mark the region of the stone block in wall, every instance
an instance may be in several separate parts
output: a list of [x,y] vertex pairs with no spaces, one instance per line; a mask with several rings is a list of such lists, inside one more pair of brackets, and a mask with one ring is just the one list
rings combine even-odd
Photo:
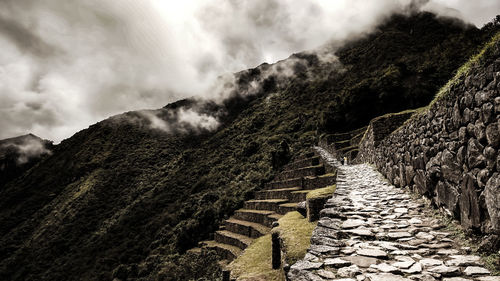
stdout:
[[451,184],[445,181],[439,181],[436,186],[436,198],[435,200],[438,205],[442,207],[447,211],[448,215],[458,218],[459,217],[458,210],[458,206],[460,195],[458,188]]
[[498,148],[500,144],[500,130],[498,122],[496,122],[488,125],[485,132],[487,141],[489,145],[495,148]]
[[442,154],[441,155],[441,167],[442,177],[453,183],[458,184],[462,178],[461,167],[461,165],[457,162],[457,158],[455,154],[448,150],[444,150]]
[[311,198],[307,199],[306,203],[307,209],[307,217],[310,222],[316,221],[318,220],[320,216],[320,212],[324,207],[324,206],[329,198],[329,196],[324,196],[326,197]]
[[474,139],[471,138],[468,143],[467,150],[467,160],[468,166],[470,169],[475,168],[479,168],[484,167],[486,163],[485,158],[482,154],[482,152],[484,148],[478,140]]
[[429,195],[430,193],[430,179],[427,178],[425,173],[423,170],[419,169],[415,171],[417,172],[416,173],[414,179],[414,181],[416,185],[416,189],[420,195]]
[[481,215],[479,205],[479,200],[477,194],[476,183],[476,179],[469,173],[464,176],[461,186],[460,207],[460,218],[462,226],[466,229],[476,229],[480,227],[481,223]]
[[488,181],[485,188],[485,199],[488,212],[491,222],[493,232],[500,234],[500,173],[494,173]]

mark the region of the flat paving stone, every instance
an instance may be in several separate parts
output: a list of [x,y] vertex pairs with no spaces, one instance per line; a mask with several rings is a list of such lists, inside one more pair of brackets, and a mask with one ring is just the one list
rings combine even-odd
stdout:
[[464,270],[464,274],[468,276],[483,275],[491,274],[490,273],[490,271],[485,268],[481,267],[473,266],[469,266]]
[[361,250],[357,250],[356,252],[358,255],[371,257],[378,258],[387,258],[387,253],[384,251],[376,249],[359,249]]

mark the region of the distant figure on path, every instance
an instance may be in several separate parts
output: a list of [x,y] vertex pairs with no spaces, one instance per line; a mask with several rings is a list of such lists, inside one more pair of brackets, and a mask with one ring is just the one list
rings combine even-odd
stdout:
[[343,165],[347,165],[348,163],[347,164],[348,160],[347,162],[347,157],[344,157],[343,161]]

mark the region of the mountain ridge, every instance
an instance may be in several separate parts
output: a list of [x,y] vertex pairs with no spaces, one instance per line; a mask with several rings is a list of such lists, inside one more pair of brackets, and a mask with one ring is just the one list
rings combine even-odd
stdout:
[[[315,143],[319,134],[326,131],[342,131],[367,123],[369,119],[400,107],[415,107],[431,100],[434,94],[487,38],[488,34],[477,29],[463,29],[425,13],[408,17],[396,15],[380,28],[394,34],[388,37],[379,33],[369,36],[338,51],[337,57],[347,71],[342,73],[337,66],[319,64],[318,55],[309,55],[293,64],[293,75],[282,78],[273,73],[261,76],[271,65],[263,65],[259,68],[242,71],[237,75],[228,99],[220,104],[215,102],[179,101],[166,106],[155,116],[165,121],[179,116],[169,117],[169,113],[195,106],[202,109],[201,113],[219,117],[220,126],[214,131],[201,130],[194,134],[169,134],[159,129],[151,129],[151,118],[142,118],[140,112],[126,113],[95,124],[57,145],[51,155],[20,177],[10,181],[0,193],[0,249],[0,278],[8,280],[108,280],[125,273],[126,279],[154,280],[161,275],[164,280],[177,280],[202,277],[193,275],[198,265],[176,263],[185,259],[182,253],[215,230],[216,223],[236,209],[278,171],[293,154],[299,154],[303,149]],[[398,23],[407,21],[424,30],[432,27],[436,35],[426,37],[415,49],[404,49],[416,40],[401,42],[411,32],[403,27],[398,30]],[[371,61],[374,51],[384,52],[391,43],[401,46],[380,60],[388,61],[382,65]],[[253,80],[260,83],[252,95],[241,95],[250,91]],[[425,79],[424,90],[415,92],[414,85]],[[387,104],[387,99],[396,96],[400,104]],[[316,73],[311,79],[304,79],[307,72]],[[126,114],[140,118],[131,122]],[[408,96],[414,96],[411,102],[404,102]],[[407,83],[397,82],[405,79],[412,80]]]

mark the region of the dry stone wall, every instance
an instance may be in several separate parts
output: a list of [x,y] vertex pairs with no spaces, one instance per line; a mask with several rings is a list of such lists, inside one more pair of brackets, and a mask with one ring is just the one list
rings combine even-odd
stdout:
[[409,188],[430,198],[434,204],[459,220],[464,227],[485,233],[500,233],[500,156],[499,152],[500,142],[500,44],[496,43],[491,49],[486,61],[472,65],[469,72],[450,87],[448,92],[441,97],[426,110],[415,114],[399,128],[381,140],[376,125],[372,123],[367,130],[365,137],[360,145],[360,151],[357,161],[373,163],[395,186]]

